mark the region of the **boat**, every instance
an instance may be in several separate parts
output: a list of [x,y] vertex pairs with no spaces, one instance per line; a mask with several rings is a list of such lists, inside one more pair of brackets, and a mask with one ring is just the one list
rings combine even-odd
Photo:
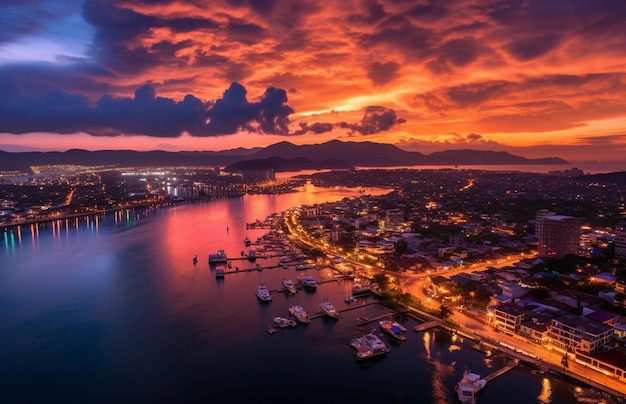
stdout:
[[292,327],[292,328],[297,326],[297,323],[292,319],[290,319],[282,317],[274,317],[273,321],[280,327],[283,328],[288,327]]
[[382,330],[396,339],[401,340],[406,340],[406,336],[403,334],[406,332],[406,328],[401,325],[397,322],[392,320],[380,320],[379,323]]
[[290,279],[285,278],[282,282],[283,288],[284,291],[291,294],[295,294],[298,292],[297,291],[292,280]]
[[334,319],[338,319],[339,317],[339,313],[336,309],[333,304],[327,301],[325,301],[319,304],[321,311],[321,313],[327,317]]
[[475,404],[477,399],[477,395],[480,390],[486,386],[486,380],[481,378],[480,374],[472,373],[466,368],[464,371],[462,379],[459,381],[455,387],[459,401],[464,404]]
[[313,276],[309,275],[305,275],[303,276],[298,278],[298,279],[304,288],[310,290],[316,290],[317,288],[317,283]]
[[257,263],[255,266],[255,269],[258,271],[262,271],[263,269],[261,265]]
[[368,333],[361,337],[353,338],[350,345],[356,350],[355,355],[358,360],[364,360],[387,354],[390,350],[382,340],[372,332]]
[[258,287],[257,290],[256,294],[259,300],[266,302],[268,302],[272,300],[271,294],[270,293],[265,285],[261,283]]
[[306,324],[310,323],[310,318],[307,313],[301,305],[295,305],[288,308],[289,312],[291,316],[293,316],[298,323]]
[[229,261],[227,265],[229,269],[232,268],[232,262]]
[[269,325],[264,329],[271,335],[272,335],[277,332],[277,330],[273,325]]
[[316,265],[312,264],[305,263],[301,263],[294,266],[295,270],[304,270],[315,269],[317,268]]
[[250,249],[247,255],[248,260],[252,261],[256,260],[257,257],[256,252],[254,249]]
[[220,266],[221,267],[216,268],[215,277],[218,278],[224,278],[224,268]]
[[244,240],[244,245],[246,246],[250,246],[251,244],[251,242],[249,238],[248,237],[247,235]]
[[215,253],[210,253],[208,259],[209,263],[227,262],[227,256],[225,251],[223,250],[219,250]]
[[355,297],[353,296],[348,296],[350,297],[346,297],[344,300],[345,303],[350,303],[354,301],[355,301]]
[[193,264],[196,265],[198,261],[197,256],[198,255],[194,255],[192,259]]
[[370,285],[358,284],[352,287],[352,295],[354,296],[366,294],[371,293]]

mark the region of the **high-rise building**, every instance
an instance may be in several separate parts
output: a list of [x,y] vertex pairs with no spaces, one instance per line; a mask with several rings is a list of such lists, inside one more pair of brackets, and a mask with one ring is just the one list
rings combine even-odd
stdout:
[[539,257],[561,258],[569,254],[577,254],[579,247],[580,225],[579,219],[569,216],[557,215],[553,212],[545,210],[537,211],[535,228],[538,241],[538,253]]
[[614,242],[615,250],[615,257],[622,259],[626,259],[626,222],[621,222],[616,225],[615,232],[615,238]]

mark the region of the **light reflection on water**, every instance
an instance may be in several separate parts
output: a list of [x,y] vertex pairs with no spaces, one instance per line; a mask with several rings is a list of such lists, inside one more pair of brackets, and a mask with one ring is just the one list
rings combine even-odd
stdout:
[[[481,374],[488,373],[482,354],[468,348],[466,341],[454,341],[462,349],[450,351],[451,336],[442,331],[411,332],[416,320],[403,316],[402,321],[409,330],[406,342],[388,341],[392,352],[371,362],[358,363],[349,344],[352,337],[368,328],[355,327],[357,317],[373,318],[389,311],[385,308],[359,299],[350,306],[342,301],[351,292],[351,281],[322,283],[315,293],[300,291],[293,297],[274,292],[272,304],[259,304],[253,292],[261,281],[276,291],[285,277],[297,278],[298,271],[279,268],[230,274],[219,282],[208,262],[208,254],[224,248],[230,258],[239,258],[245,236],[254,241],[267,230],[247,229],[245,224],[297,205],[319,203],[357,194],[357,190],[339,189],[324,190],[307,185],[301,193],[282,195],[259,195],[165,208],[118,212],[102,216],[63,220],[50,224],[23,227],[4,232],[0,252],[0,393],[7,402],[205,402],[209,401],[252,402],[316,402],[340,399],[347,402],[454,402],[454,385],[467,364]],[[271,337],[263,331],[276,315],[287,316],[288,306],[298,303],[314,315],[321,300],[330,299],[339,309],[358,307],[344,313],[339,321],[313,320],[310,325],[281,330]],[[539,396],[541,378],[530,377],[520,383],[506,375],[489,386],[480,400],[480,404],[501,402],[497,385],[515,382],[516,388],[524,390],[507,402],[531,402]],[[243,269],[255,265],[245,259],[232,262]],[[329,275],[327,270],[312,272],[317,278]],[[284,388],[294,395],[282,396],[275,392]],[[258,260],[266,267],[278,259]],[[561,383],[552,388],[565,390],[571,386]],[[193,266],[192,256],[197,254],[199,262]],[[304,384],[306,393],[296,387]]]

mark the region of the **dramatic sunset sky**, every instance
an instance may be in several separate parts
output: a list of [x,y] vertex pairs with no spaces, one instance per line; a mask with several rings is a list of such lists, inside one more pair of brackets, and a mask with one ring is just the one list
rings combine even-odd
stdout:
[[286,140],[296,144],[321,143],[332,139],[392,143],[406,150],[425,152],[459,148],[503,150],[527,157],[557,156],[572,160],[590,159],[623,160],[626,152],[626,3],[622,0],[379,0],[364,1],[252,0],[1,0],[0,11],[0,149],[6,151],[88,149],[183,150],[220,150],[267,145]]

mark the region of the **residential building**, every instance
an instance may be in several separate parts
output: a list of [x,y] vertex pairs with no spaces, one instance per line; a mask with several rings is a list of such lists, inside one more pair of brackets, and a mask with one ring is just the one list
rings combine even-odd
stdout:
[[552,345],[567,351],[580,352],[588,354],[600,350],[603,346],[609,342],[614,332],[613,327],[587,319],[580,316],[567,314],[552,319],[548,333],[548,337]]
[[626,221],[622,221],[616,225],[615,230],[615,238],[614,242],[615,252],[615,257],[622,259],[626,259]]
[[574,217],[561,215],[557,215],[552,212],[544,210],[539,210],[536,216],[535,229],[538,241],[538,253],[539,257],[561,258],[569,254],[577,254],[579,247],[580,221]]

